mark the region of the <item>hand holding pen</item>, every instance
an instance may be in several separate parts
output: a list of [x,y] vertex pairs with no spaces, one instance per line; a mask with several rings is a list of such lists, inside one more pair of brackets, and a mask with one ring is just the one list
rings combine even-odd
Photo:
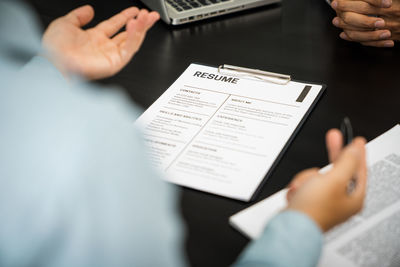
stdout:
[[[367,171],[365,152],[365,139],[360,137],[355,138],[349,145],[343,147],[344,142],[347,142],[351,136],[345,136],[346,140],[340,130],[336,129],[330,129],[326,135],[326,142],[329,158],[333,165],[329,171],[322,173],[316,168],[306,170],[299,173],[290,184],[287,197],[288,201],[288,209],[296,210],[305,213],[318,224],[323,232],[327,231],[336,225],[344,221],[362,209],[366,191]],[[350,135],[348,131],[345,135]],[[354,177],[358,177],[356,181]]]

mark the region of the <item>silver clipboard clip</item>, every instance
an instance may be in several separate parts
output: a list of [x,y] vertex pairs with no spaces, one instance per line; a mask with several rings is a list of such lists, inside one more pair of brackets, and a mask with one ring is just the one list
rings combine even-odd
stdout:
[[222,74],[226,74],[238,77],[249,77],[257,79],[262,81],[274,83],[275,84],[284,85],[288,84],[291,80],[291,76],[289,75],[282,74],[264,71],[256,69],[252,69],[248,68],[240,67],[224,64],[225,65],[220,65],[218,68],[218,72]]

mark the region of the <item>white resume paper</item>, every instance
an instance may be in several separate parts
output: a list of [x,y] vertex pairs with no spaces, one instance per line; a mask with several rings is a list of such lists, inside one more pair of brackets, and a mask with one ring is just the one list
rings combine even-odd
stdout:
[[317,99],[323,89],[322,85],[308,84],[290,81],[287,85],[279,85],[249,77],[237,77],[219,73],[217,68],[195,64],[191,64],[166,92],[135,122],[143,131],[153,164],[163,171],[167,180],[180,185],[248,202],[278,157]]

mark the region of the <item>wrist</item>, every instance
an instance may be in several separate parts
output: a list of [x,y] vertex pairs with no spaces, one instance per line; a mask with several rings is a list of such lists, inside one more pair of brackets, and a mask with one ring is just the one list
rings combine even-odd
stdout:
[[317,227],[318,227],[321,232],[326,232],[333,227],[332,226],[332,225],[328,223],[321,212],[318,212],[314,211],[311,209],[296,207],[290,207],[290,205],[287,209],[288,211],[292,211],[300,213],[306,216],[311,220],[312,220]]

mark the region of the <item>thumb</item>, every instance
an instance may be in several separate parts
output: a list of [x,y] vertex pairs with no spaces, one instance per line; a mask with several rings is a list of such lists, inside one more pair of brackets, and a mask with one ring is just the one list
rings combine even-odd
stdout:
[[64,19],[76,26],[81,27],[87,24],[92,20],[94,16],[94,12],[93,8],[89,5],[85,5],[85,6],[80,7],[73,10],[65,16],[64,15]]
[[337,129],[332,129],[327,132],[326,137],[326,145],[328,153],[329,160],[330,162],[334,162],[338,157],[339,156],[343,146],[343,137],[341,132]]
[[357,174],[359,168],[362,163],[363,159],[365,147],[365,140],[362,138],[356,138],[350,145],[345,148],[334,163],[333,168],[328,172],[327,176],[333,178],[341,183],[347,183],[353,176]]

